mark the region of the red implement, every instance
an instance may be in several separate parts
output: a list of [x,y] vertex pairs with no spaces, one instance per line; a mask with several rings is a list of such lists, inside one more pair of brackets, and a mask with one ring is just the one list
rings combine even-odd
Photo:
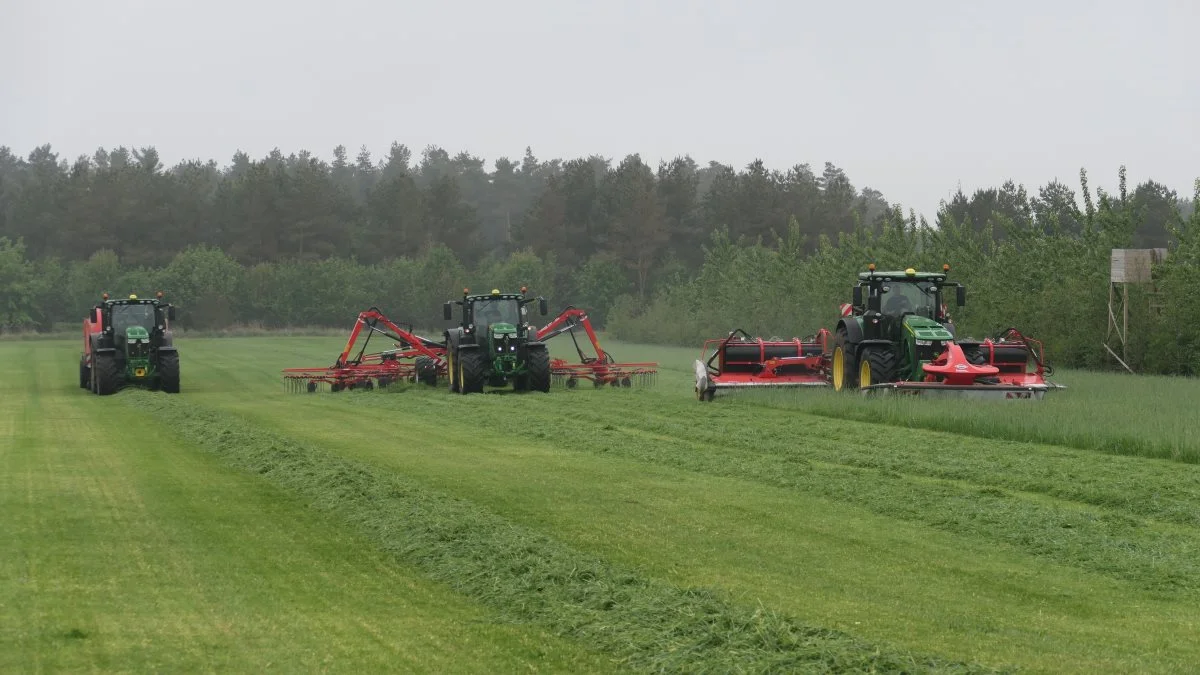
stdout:
[[831,335],[827,329],[822,328],[816,335],[788,340],[773,339],[769,340],[751,336],[742,329],[733,330],[726,338],[707,340],[702,348],[701,359],[694,363],[696,381],[695,392],[700,401],[712,401],[718,389],[733,389],[745,387],[783,387],[828,386],[829,358],[827,354]]
[[[575,388],[580,380],[591,380],[596,388],[608,385],[614,386],[631,387],[635,382],[640,386],[653,384],[657,373],[658,362],[616,362],[611,354],[602,348],[587,315],[583,310],[569,306],[553,320],[537,332],[537,340],[544,342],[563,333],[570,333],[579,357],[579,363],[573,363],[561,358],[552,358],[551,363],[552,381],[564,383],[568,388]],[[573,331],[580,327],[584,330],[595,352],[595,356],[585,355]]]
[[[413,334],[411,325],[406,329],[393,322],[373,307],[360,313],[343,350],[333,365],[325,368],[289,368],[283,370],[283,376],[290,391],[316,392],[322,385],[328,385],[333,392],[351,389],[373,389],[377,382],[381,388],[400,380],[436,385],[438,376],[446,373],[445,348],[443,344]],[[379,334],[393,341],[395,348],[367,354],[367,347],[373,334]],[[350,355],[364,328],[368,332],[357,353]]]

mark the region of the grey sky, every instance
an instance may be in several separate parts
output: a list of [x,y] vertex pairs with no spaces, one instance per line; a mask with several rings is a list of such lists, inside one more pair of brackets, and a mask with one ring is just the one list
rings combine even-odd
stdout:
[[845,169],[856,187],[870,186],[932,218],[937,203],[960,183],[967,192],[1012,178],[1031,190],[1056,177],[1077,189],[1079,167],[1087,167],[1092,185],[1114,190],[1119,164],[1126,163],[1131,184],[1151,177],[1188,196],[1200,169],[1200,1],[1171,1],[841,2],[622,0],[587,3],[547,0],[432,2],[334,1],[0,0],[0,141],[22,154],[47,141],[68,159],[103,147],[155,145],[167,164],[186,158],[215,159],[224,166],[239,147],[258,158],[277,146],[286,153],[307,149],[327,159],[339,143],[355,154],[364,143],[379,158],[394,139],[419,152],[429,143],[493,160],[503,155],[519,158],[528,144],[541,159],[601,154],[616,160],[636,151],[649,163],[681,154],[743,166],[758,156],[774,169],[808,161],[818,172],[827,160]]

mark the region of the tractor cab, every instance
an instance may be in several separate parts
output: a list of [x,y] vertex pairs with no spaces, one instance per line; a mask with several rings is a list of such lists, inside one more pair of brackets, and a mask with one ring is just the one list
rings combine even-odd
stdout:
[[[965,305],[965,287],[958,283],[945,280],[950,267],[944,264],[942,273],[917,272],[913,267],[900,271],[876,271],[873,263],[868,272],[859,274],[859,284],[853,288],[853,313],[862,316],[864,332],[869,339],[903,340],[904,332],[909,332],[918,338],[944,340],[952,337],[952,327],[946,327],[950,322],[943,299],[944,289],[949,286],[955,287],[957,306]],[[951,336],[942,336],[949,329]]]

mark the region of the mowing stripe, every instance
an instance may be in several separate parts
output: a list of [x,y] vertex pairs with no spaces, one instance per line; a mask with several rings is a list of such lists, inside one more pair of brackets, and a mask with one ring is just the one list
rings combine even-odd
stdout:
[[[567,451],[615,456],[712,475],[750,480],[863,507],[874,513],[932,527],[961,536],[980,538],[1060,564],[1126,581],[1153,592],[1200,593],[1200,529],[1153,520],[1119,508],[1112,509],[980,483],[967,476],[920,475],[908,462],[867,462],[863,459],[884,455],[889,448],[871,448],[867,443],[839,438],[850,433],[821,417],[775,427],[766,421],[753,427],[731,424],[739,410],[713,410],[703,417],[683,418],[634,412],[635,399],[628,402],[631,409],[622,417],[619,411],[592,412],[584,408],[568,410],[550,398],[526,403],[526,417],[489,415],[489,424],[496,434],[550,439],[560,436],[564,419],[575,425]],[[369,395],[337,402],[358,411],[395,409],[397,397],[388,395]],[[432,420],[446,403],[443,396],[410,396],[403,401],[421,425],[420,412],[428,412]],[[490,400],[477,403],[481,411],[499,403]],[[922,432],[909,438],[929,437],[939,432]],[[628,442],[639,437],[653,441],[645,443]]]
[[157,417],[180,435],[213,453],[228,464],[252,472],[311,501],[314,507],[337,514],[388,551],[458,591],[500,611],[509,620],[534,622],[612,656],[619,666],[640,671],[735,672],[813,671],[928,672],[991,672],[983,666],[949,661],[868,643],[841,632],[803,625],[791,618],[761,607],[753,609],[732,605],[708,590],[676,587],[591,557],[535,530],[518,526],[472,503],[431,491],[382,468],[342,457],[252,425],[234,415],[201,408],[181,398],[130,390],[119,399]]

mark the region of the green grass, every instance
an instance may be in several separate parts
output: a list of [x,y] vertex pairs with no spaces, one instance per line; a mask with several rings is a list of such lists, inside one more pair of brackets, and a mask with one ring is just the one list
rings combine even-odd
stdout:
[[117,400],[92,397],[75,386],[76,363],[69,348],[28,342],[0,347],[0,363],[7,375],[0,387],[0,608],[0,670],[5,672],[82,671],[377,671],[433,672],[502,670],[609,671],[608,661],[581,645],[557,639],[546,631],[512,624],[396,561],[290,494],[245,473],[229,469],[177,435],[164,420]]
[[[1177,672],[1200,660],[1194,633],[1200,618],[1200,471],[1183,452],[1163,452],[1174,442],[1186,449],[1198,428],[1183,412],[1200,384],[1071,372],[1058,378],[1071,387],[1037,402],[911,405],[814,391],[743,393],[699,404],[690,390],[693,351],[604,342],[620,360],[659,360],[663,373],[654,389],[456,396],[418,386],[339,394],[285,394],[279,368],[328,364],[344,340],[332,337],[182,341],[183,395],[128,392],[104,401],[72,387],[75,357],[71,343],[0,344],[0,363],[49,362],[30,377],[58,388],[52,393],[89,424],[111,424],[154,440],[160,459],[127,453],[128,439],[103,452],[126,461],[159,528],[174,528],[154,560],[180,554],[236,568],[280,548],[278,530],[304,542],[332,536],[326,555],[307,562],[307,570],[368,559],[390,573],[372,581],[385,597],[397,583],[441,594],[447,608],[480,618],[459,624],[457,636],[493,647],[427,661],[421,647],[392,642],[418,669],[595,671],[613,667],[637,670],[768,670],[770,663],[814,668],[962,670],[965,663],[1038,672]],[[375,664],[370,638],[349,619],[371,608],[346,601],[335,669]],[[171,660],[165,647],[151,667],[248,668],[276,657],[205,636],[232,656]],[[48,494],[16,512],[65,523],[49,495],[56,472],[5,469],[6,496],[36,485]],[[71,528],[98,532],[78,550],[129,549],[130,527],[98,527],[93,507],[76,516]],[[181,591],[174,612],[233,620],[236,606]],[[54,423],[29,424],[23,463],[45,452]],[[310,634],[294,629],[279,640],[314,655],[296,668],[321,669]],[[54,558],[58,539],[42,540],[23,524],[22,550]],[[73,668],[136,669],[127,656],[101,662],[93,648]],[[161,580],[162,589],[245,583],[235,577],[197,582],[181,577]],[[15,386],[2,400],[41,409],[37,395]],[[16,618],[6,589],[23,589],[5,572],[0,621]],[[297,584],[285,569],[262,569],[257,583]],[[228,518],[224,547],[197,521]],[[446,620],[434,601],[418,610],[413,622]],[[98,491],[117,478],[81,467]],[[227,481],[230,498],[205,502],[202,495]],[[0,407],[0,436],[22,415]],[[70,585],[77,572],[59,568],[44,578]],[[1119,435],[1150,439],[1148,449],[1113,442]],[[276,514],[255,529],[242,520],[265,511]],[[1126,425],[1105,418],[1120,408],[1137,418]],[[62,597],[43,597],[42,607],[65,607]],[[552,343],[558,354],[573,352],[569,339]],[[1087,417],[1096,404],[1111,412]]]

